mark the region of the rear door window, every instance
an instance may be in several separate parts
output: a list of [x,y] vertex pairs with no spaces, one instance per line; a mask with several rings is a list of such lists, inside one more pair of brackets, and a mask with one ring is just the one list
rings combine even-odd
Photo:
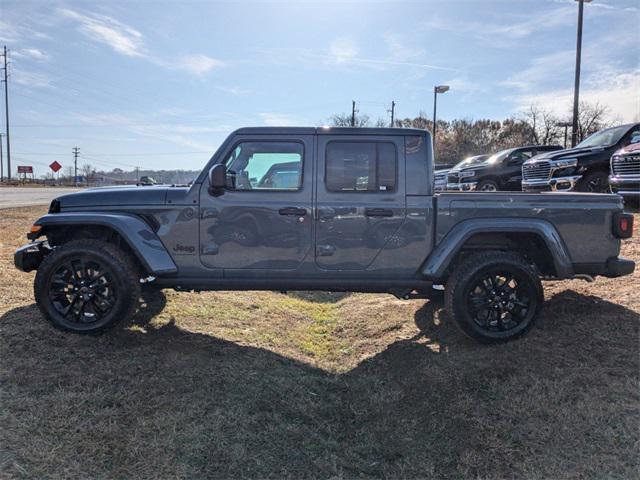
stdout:
[[337,192],[392,192],[396,190],[397,170],[397,154],[395,144],[388,142],[351,142],[335,141],[328,144],[326,148],[326,166],[325,183],[328,191]]

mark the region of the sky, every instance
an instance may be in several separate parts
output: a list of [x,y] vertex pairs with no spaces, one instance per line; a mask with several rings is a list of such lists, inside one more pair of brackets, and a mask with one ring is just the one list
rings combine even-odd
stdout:
[[[396,101],[396,117],[415,117],[422,111],[431,117],[434,85],[447,84],[452,90],[438,97],[438,118],[499,119],[517,115],[533,103],[568,118],[573,94],[577,13],[575,0],[466,0],[334,2],[293,1],[289,2],[245,1],[208,2],[110,1],[99,2],[0,0],[0,44],[9,48],[9,88],[12,165],[33,165],[39,177],[54,159],[66,167],[72,164],[72,147],[80,147],[79,164],[89,163],[97,168],[200,169],[232,129],[244,126],[326,125],[334,113],[350,113],[352,99],[357,101],[359,113],[388,120],[391,101]],[[636,0],[597,0],[585,5],[581,98],[607,105],[612,116],[621,121],[640,121],[640,2]],[[0,126],[4,132],[4,108]]]

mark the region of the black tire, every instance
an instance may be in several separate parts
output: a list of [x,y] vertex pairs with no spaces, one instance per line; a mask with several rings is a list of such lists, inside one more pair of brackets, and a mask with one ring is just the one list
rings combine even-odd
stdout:
[[125,252],[113,245],[103,241],[90,239],[72,241],[55,248],[53,252],[46,256],[38,268],[34,285],[34,293],[37,304],[42,313],[55,327],[65,331],[86,334],[95,334],[103,332],[121,320],[130,320],[136,311],[141,293],[138,270]]
[[483,343],[500,343],[516,338],[524,334],[532,327],[540,313],[544,299],[542,285],[537,272],[518,255],[510,252],[489,251],[474,254],[468,257],[456,267],[447,282],[445,293],[445,308],[462,332],[474,339]]
[[576,190],[580,192],[595,193],[610,193],[610,187],[608,179],[608,172],[596,170],[598,171],[589,172],[578,182]]
[[494,180],[490,179],[484,179],[486,180],[482,180],[477,184],[476,189],[476,191],[491,192],[499,191],[499,187],[498,183]]

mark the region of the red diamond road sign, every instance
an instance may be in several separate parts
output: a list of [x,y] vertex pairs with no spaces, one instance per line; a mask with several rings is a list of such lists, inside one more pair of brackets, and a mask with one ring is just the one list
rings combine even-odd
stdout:
[[53,161],[49,166],[54,173],[59,171],[62,167],[62,165],[56,161]]

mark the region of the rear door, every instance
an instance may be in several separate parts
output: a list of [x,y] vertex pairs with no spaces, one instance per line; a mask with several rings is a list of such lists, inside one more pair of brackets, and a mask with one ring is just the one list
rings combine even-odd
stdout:
[[315,236],[316,265],[323,270],[366,270],[385,246],[404,241],[397,236],[406,217],[404,143],[404,136],[319,135],[317,144],[316,199],[317,216]]

